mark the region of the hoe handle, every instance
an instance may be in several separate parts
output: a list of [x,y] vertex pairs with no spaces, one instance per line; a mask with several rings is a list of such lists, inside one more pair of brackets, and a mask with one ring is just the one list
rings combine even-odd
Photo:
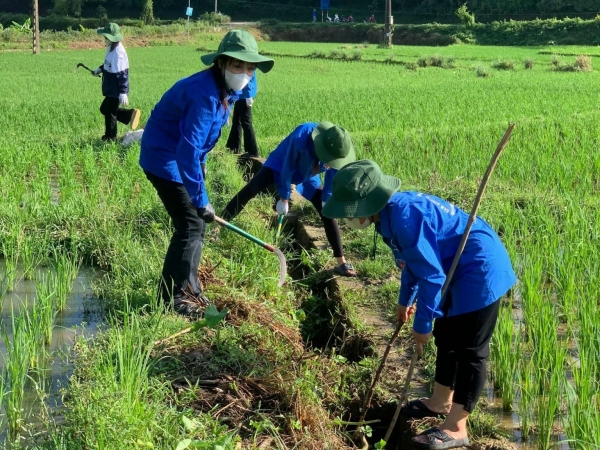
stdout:
[[219,217],[215,215],[215,222],[224,227],[228,229],[237,233],[253,242],[274,253],[275,251],[275,247],[261,240],[241,229]]

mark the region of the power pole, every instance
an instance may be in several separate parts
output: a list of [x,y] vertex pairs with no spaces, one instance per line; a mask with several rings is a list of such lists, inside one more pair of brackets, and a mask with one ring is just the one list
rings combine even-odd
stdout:
[[386,0],[385,16],[384,37],[384,46],[388,47],[392,47],[392,28],[393,24],[392,7],[391,0]]
[[217,3],[218,0],[215,0],[215,14],[218,12]]
[[40,54],[40,43],[39,20],[39,9],[38,0],[33,0],[33,26],[34,24],[33,31],[33,54]]

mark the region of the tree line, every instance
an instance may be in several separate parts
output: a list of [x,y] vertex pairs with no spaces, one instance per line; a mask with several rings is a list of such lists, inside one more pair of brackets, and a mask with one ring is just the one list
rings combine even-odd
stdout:
[[[520,20],[553,17],[574,17],[593,18],[600,10],[600,3],[596,0],[467,0],[392,0],[392,7],[396,23],[405,22],[458,22],[454,12],[465,3],[478,22],[487,22],[512,18]],[[218,9],[224,14],[231,16],[233,20],[256,20],[270,18],[291,21],[309,21],[313,7],[317,9],[320,17],[321,0],[217,0]],[[144,7],[148,8],[148,0],[38,0],[42,16],[52,14],[74,17],[98,17],[102,15],[112,18],[136,18],[140,16]],[[173,19],[184,16],[189,1],[194,9],[194,16],[214,10],[215,0],[151,0],[155,16],[164,19]],[[352,14],[357,20],[362,20],[371,14],[375,15],[378,22],[383,22],[383,13],[385,6],[385,0],[330,0],[330,12],[346,15]],[[31,0],[0,0],[0,12],[28,14],[31,12]]]

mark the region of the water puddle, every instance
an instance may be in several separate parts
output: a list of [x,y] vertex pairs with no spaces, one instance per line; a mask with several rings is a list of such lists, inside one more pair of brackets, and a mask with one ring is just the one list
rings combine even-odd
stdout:
[[[81,267],[78,272],[69,295],[64,310],[57,313],[50,343],[46,348],[48,356],[34,370],[30,369],[24,391],[23,417],[28,430],[36,429],[42,415],[49,412],[60,421],[60,408],[62,404],[61,390],[65,387],[73,370],[73,346],[76,336],[91,337],[98,331],[102,321],[98,300],[92,296],[91,281],[99,275],[91,268]],[[26,308],[30,313],[36,301],[36,279],[41,279],[42,275],[47,275],[50,269],[46,268],[37,268],[33,280],[25,280],[19,270],[13,290],[7,293],[2,303],[2,310],[0,314],[0,329],[7,331],[10,342],[14,339],[12,329],[12,315],[16,316]],[[6,367],[7,347],[4,339],[0,339],[0,373],[4,373]],[[0,275],[5,273],[5,264],[0,259]],[[1,412],[3,420],[6,417],[4,408]],[[6,431],[0,435],[0,441],[4,438]]]
[[[525,442],[522,435],[520,425],[520,418],[517,412],[513,411],[505,411],[502,409],[503,401],[501,397],[496,394],[489,379],[485,387],[486,398],[488,405],[487,409],[494,417],[494,421],[502,432],[507,434],[513,442],[519,449],[526,450],[538,450],[539,446],[535,433],[530,433],[529,437]],[[570,448],[566,441],[567,437],[562,434],[556,434],[551,437],[550,447],[554,450],[569,450]],[[555,423],[555,429],[560,429],[560,424],[557,420]]]

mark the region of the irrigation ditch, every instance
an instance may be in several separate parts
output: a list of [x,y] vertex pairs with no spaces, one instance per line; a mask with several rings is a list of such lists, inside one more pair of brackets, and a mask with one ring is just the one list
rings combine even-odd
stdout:
[[[304,286],[306,291],[301,307],[305,314],[299,330],[301,340],[303,357],[340,358],[351,363],[365,361],[378,362],[393,332],[394,320],[388,311],[383,311],[364,300],[378,288],[378,283],[370,284],[368,280],[345,278],[333,275],[331,270],[316,272],[301,257],[302,252],[323,251],[327,246],[323,229],[302,220],[302,215],[291,212],[286,219],[284,229],[291,237],[287,253],[295,256],[288,264],[288,272],[294,283]],[[365,418],[365,422],[370,426],[369,448],[384,437],[397,404],[397,400],[413,354],[408,330],[404,330],[389,357],[379,385],[376,389],[372,405]],[[427,427],[438,422],[430,420],[412,420],[401,416],[386,446],[387,449],[397,449],[412,448],[411,438]],[[342,413],[341,424],[354,424],[360,417],[363,397],[371,380],[370,371],[360,390],[356,390],[335,410]],[[517,449],[516,445],[508,439],[509,433],[493,432],[486,436],[477,436],[471,448],[476,449],[499,450]],[[409,393],[410,399],[425,396],[429,391],[430,368],[423,361],[414,377]],[[260,158],[239,159],[246,180],[258,171],[264,161]],[[347,425],[342,429],[349,437],[357,426]],[[305,201],[294,192],[292,196],[292,203],[300,203]]]

